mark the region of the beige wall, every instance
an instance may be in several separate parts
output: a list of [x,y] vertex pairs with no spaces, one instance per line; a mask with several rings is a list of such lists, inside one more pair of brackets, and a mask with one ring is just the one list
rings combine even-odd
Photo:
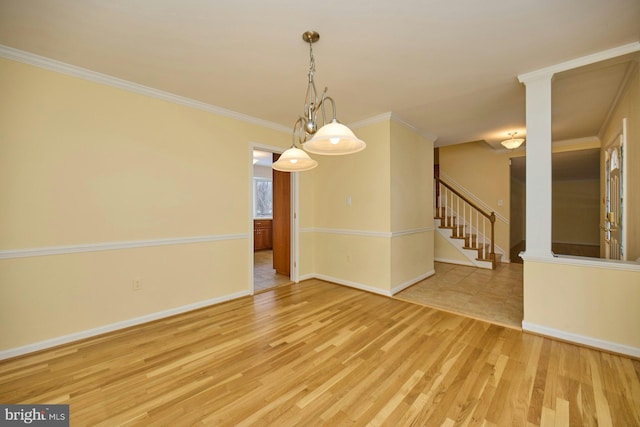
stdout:
[[599,346],[597,341],[603,341],[609,349],[636,355],[640,355],[640,285],[640,272],[610,268],[604,264],[591,266],[576,264],[569,261],[559,260],[555,262],[525,261],[524,266],[524,323],[546,328],[554,335],[574,341],[583,338],[588,345]]
[[[510,204],[510,177],[509,158],[515,154],[510,152],[496,151],[483,142],[473,142],[464,144],[443,147],[439,147],[439,156],[441,176],[445,174],[451,177],[462,187],[482,201],[494,211],[509,220],[510,214],[509,210]],[[497,219],[495,224],[495,243],[505,251],[506,258],[508,258],[510,246],[509,223]],[[498,200],[502,200],[502,206],[498,206]]]
[[450,238],[441,235],[441,234],[436,231],[434,241],[434,257],[437,261],[457,264],[470,265],[470,261],[450,242]]
[[[249,294],[252,261],[250,196],[251,144],[287,148],[290,140],[288,133],[1,58],[0,71],[0,198],[0,324],[20,326],[1,329],[0,353],[100,331],[178,310]],[[389,294],[394,287],[433,271],[433,230],[428,229],[432,217],[430,183],[433,144],[409,130],[384,120],[357,129],[357,134],[367,142],[367,150],[350,156],[317,156],[320,164],[315,170],[297,176],[300,275],[327,277],[341,283]],[[40,256],[34,251],[43,249],[61,254]],[[134,280],[143,284],[141,290],[133,290]]]
[[392,120],[391,125],[390,176],[391,186],[390,196],[392,241],[391,252],[391,289],[401,287],[434,271],[433,180],[433,143],[422,137],[412,130]]
[[[637,264],[612,262],[600,260],[575,259],[564,257],[541,259],[524,257],[524,329],[622,353],[640,357],[640,269]],[[637,70],[613,111],[611,118],[600,138],[604,145],[618,129],[623,116],[628,118],[629,132],[627,157],[631,165],[640,164],[640,136],[639,85]],[[637,232],[640,214],[637,210],[639,193],[631,190],[628,199],[631,223],[629,229],[631,237],[628,248],[631,257],[638,256]],[[630,166],[629,188],[639,188],[640,181],[636,167]],[[563,147],[563,151],[570,151],[572,147]]]
[[433,270],[433,225],[431,178],[433,163],[433,144],[406,127],[390,119],[384,120],[355,129],[356,134],[368,144],[366,150],[349,156],[316,156],[319,166],[303,179],[313,181],[313,198],[306,201],[303,206],[313,206],[313,228],[305,233],[304,239],[313,242],[313,250],[305,254],[300,274],[314,275],[338,282],[385,294],[393,293],[396,288],[426,276]]
[[368,144],[365,150],[351,155],[343,156],[314,156],[320,165],[309,173],[302,177],[300,181],[312,182],[313,195],[306,195],[306,202],[300,206],[303,214],[312,206],[313,227],[304,238],[313,242],[313,260],[306,259],[305,265],[313,264],[313,269],[307,273],[341,283],[369,287],[379,292],[388,292],[390,288],[390,244],[388,236],[390,232],[390,215],[389,146],[390,126],[388,120],[355,129],[356,135]]
[[509,248],[511,248],[525,240],[526,207],[526,187],[525,182],[517,179],[512,176],[510,180],[511,187],[510,188],[510,244]]
[[[206,236],[213,240],[208,242],[0,260],[0,350],[75,333],[185,305],[250,291],[250,142],[286,147],[290,141],[288,134],[5,59],[0,59],[0,206],[0,250],[7,251],[120,242],[133,242]],[[142,278],[143,290],[132,291],[132,280]]]
[[600,219],[599,215],[600,197],[600,182],[596,180],[553,180],[552,185],[552,242],[580,244],[585,245],[599,245],[600,231]]
[[[623,118],[627,118],[627,150],[625,154],[627,159],[627,182],[628,192],[627,207],[628,211],[627,246],[627,260],[635,260],[640,258],[640,169],[640,122],[640,82],[639,67],[637,63],[634,71],[621,97],[604,129],[602,137],[603,146],[612,140],[620,127]],[[604,174],[601,174],[601,190],[604,195]],[[601,209],[601,217],[604,217],[604,204]],[[601,164],[605,164],[602,156]]]

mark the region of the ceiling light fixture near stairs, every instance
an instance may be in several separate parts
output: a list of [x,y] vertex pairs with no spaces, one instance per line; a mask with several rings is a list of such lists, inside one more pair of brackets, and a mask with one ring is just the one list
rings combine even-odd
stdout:
[[507,134],[510,136],[510,139],[501,142],[501,143],[505,148],[510,149],[515,149],[521,146],[525,141],[525,139],[519,138],[514,138],[515,136],[518,132],[515,132]]
[[[315,59],[313,55],[312,45],[320,39],[319,33],[313,31],[308,31],[302,34],[303,40],[309,44],[310,62],[303,115],[298,118],[294,124],[292,146],[282,154],[280,158],[272,164],[273,169],[286,172],[305,171],[317,167],[317,162],[309,157],[305,151],[315,154],[330,155],[339,155],[355,153],[363,150],[366,146],[365,142],[357,138],[348,127],[339,123],[336,117],[336,106],[334,100],[327,95],[327,87],[319,98],[314,82],[315,66]],[[332,109],[332,120],[326,124],[325,101],[330,101]],[[321,110],[322,114],[322,126],[318,128],[318,114]],[[304,151],[297,147],[296,138]]]

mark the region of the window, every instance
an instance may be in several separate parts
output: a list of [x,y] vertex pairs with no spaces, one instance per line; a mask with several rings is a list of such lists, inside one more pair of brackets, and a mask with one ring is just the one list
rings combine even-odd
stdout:
[[272,181],[267,178],[254,178],[253,194],[254,200],[254,217],[259,218],[272,217],[273,212],[272,195]]

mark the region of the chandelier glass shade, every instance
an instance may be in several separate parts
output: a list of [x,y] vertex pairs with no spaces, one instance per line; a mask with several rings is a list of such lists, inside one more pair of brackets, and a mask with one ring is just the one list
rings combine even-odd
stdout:
[[525,139],[519,138],[514,138],[517,133],[518,132],[514,132],[512,133],[508,133],[508,134],[511,138],[507,140],[501,142],[501,145],[508,149],[515,149],[521,146],[525,141]]
[[273,169],[284,172],[290,172],[311,170],[317,166],[317,162],[309,157],[306,152],[294,146],[284,152],[277,161],[272,164]]
[[304,144],[304,149],[310,153],[326,155],[338,155],[354,153],[358,152],[364,149],[366,145],[363,140],[358,139],[348,127],[339,123],[336,119],[319,129],[311,139]]
[[[315,59],[313,55],[312,45],[320,39],[319,33],[312,31],[308,31],[302,34],[303,40],[309,44],[310,62],[307,88],[303,113],[295,122],[293,130],[293,142],[291,147],[283,153],[279,160],[272,165],[273,169],[292,172],[309,170],[317,166],[317,162],[313,160],[303,151],[299,149],[296,143],[296,138],[304,150],[310,153],[326,155],[339,155],[355,153],[363,150],[366,146],[365,142],[357,138],[348,127],[339,123],[336,116],[336,108],[334,100],[327,95],[327,87],[319,97],[317,92],[314,79],[315,69]],[[325,106],[327,101],[331,102],[332,112],[332,118],[330,122],[326,122]],[[318,126],[318,114],[321,110],[322,114],[322,126]]]

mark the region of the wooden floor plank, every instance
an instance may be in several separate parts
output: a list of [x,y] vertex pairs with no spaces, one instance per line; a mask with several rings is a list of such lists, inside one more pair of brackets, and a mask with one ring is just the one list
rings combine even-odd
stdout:
[[316,280],[309,280],[297,285],[282,286],[270,291],[44,351],[0,362],[0,403],[69,403],[72,426],[96,425],[224,425],[325,426],[352,425],[459,425],[466,426],[521,425],[640,425],[640,361],[556,341],[426,307]]

